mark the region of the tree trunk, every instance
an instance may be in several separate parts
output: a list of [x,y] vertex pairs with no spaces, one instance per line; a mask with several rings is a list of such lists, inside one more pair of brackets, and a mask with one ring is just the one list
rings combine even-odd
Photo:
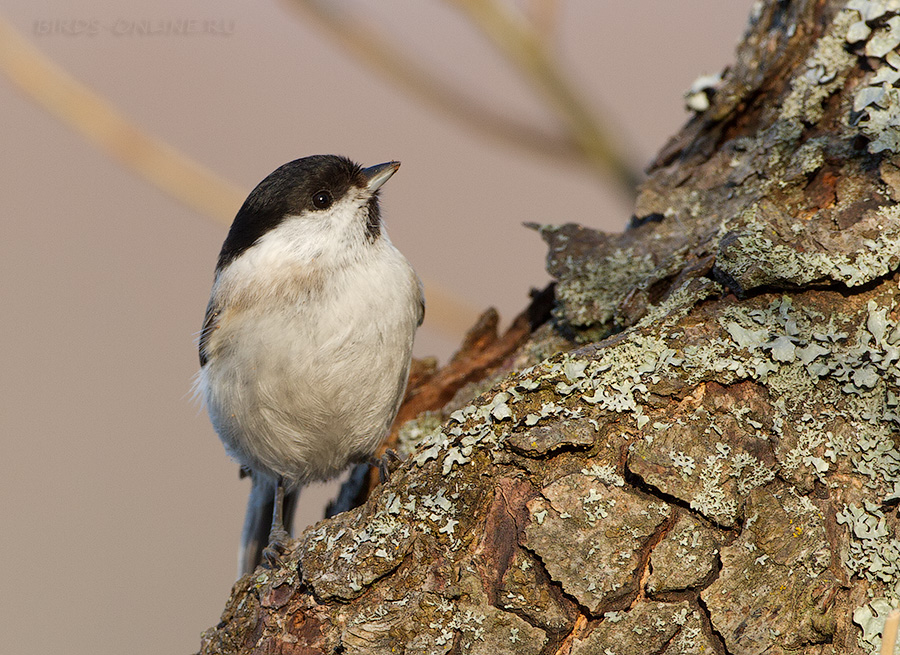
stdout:
[[900,599],[900,546],[896,505],[900,499],[900,274],[900,92],[892,86],[900,77],[900,5],[882,0],[760,2],[737,57],[710,102],[659,155],[640,194],[631,226],[623,235],[608,235],[574,225],[537,227],[549,246],[548,269],[558,279],[553,317],[497,366],[479,369],[495,375],[480,387],[464,387],[440,414],[427,414],[401,428],[400,448],[412,453],[364,505],[318,524],[301,535],[285,566],[239,580],[218,627],[203,634],[202,653],[484,653],[488,654],[867,653],[877,650],[884,613]]

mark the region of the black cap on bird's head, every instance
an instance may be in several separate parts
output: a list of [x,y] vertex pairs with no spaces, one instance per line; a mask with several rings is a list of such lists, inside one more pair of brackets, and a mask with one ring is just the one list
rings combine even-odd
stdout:
[[381,223],[377,192],[380,187],[399,167],[400,163],[395,161],[364,168],[345,157],[333,155],[314,155],[295,160],[279,167],[258,184],[245,201],[234,219],[219,256],[217,269],[221,269],[253,245],[264,235],[288,217],[326,210],[345,196],[350,189],[364,190],[370,194],[366,204],[367,213],[365,230],[368,239],[373,242],[380,235]]

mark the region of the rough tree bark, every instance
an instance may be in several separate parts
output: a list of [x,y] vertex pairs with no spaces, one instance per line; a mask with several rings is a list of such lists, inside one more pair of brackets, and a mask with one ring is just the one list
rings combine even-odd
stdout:
[[[759,3],[734,64],[702,113],[689,122],[652,164],[627,232],[611,236],[574,225],[537,227],[550,248],[548,267],[558,281],[552,319],[523,339],[470,339],[470,349],[495,348],[492,364],[455,369],[493,374],[481,386],[469,384],[479,375],[426,374],[411,396],[428,389],[441,411],[420,416],[399,431],[409,457],[364,505],[318,524],[300,535],[285,568],[248,575],[236,584],[219,626],[203,634],[202,653],[617,653],[868,653],[876,649],[884,613],[900,596],[900,548],[897,507],[900,496],[900,117],[900,2],[796,0]],[[445,383],[456,380],[437,394],[428,382]]]

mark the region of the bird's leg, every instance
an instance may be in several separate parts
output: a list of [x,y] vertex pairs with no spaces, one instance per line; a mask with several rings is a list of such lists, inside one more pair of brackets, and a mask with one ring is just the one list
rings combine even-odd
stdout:
[[380,483],[384,483],[389,480],[393,471],[398,467],[402,460],[398,454],[392,449],[388,448],[380,458],[373,458],[372,464],[378,468],[379,472]]
[[281,557],[287,550],[287,543],[290,539],[290,534],[285,530],[283,519],[284,495],[284,481],[280,476],[277,481],[274,499],[272,520],[267,547],[263,550],[262,557],[270,569],[282,565]]

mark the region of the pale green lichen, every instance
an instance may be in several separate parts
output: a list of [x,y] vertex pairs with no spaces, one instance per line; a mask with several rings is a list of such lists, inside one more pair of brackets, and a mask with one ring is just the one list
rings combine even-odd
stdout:
[[[773,442],[775,466],[721,440],[704,459],[682,446],[665,445],[662,464],[674,468],[693,494],[685,499],[695,511],[727,525],[752,490],[771,483],[777,473],[804,489],[808,477],[833,487],[836,472],[857,474],[884,498],[900,497],[900,456],[892,440],[900,421],[900,328],[892,317],[895,306],[872,299],[861,318],[820,312],[786,294],[764,306],[754,302],[728,304],[717,316],[722,332],[681,348],[679,320],[712,288],[685,287],[650,309],[640,323],[604,347],[554,357],[519,373],[517,377],[454,413],[444,429],[430,433],[413,460],[420,466],[436,459],[438,470],[451,478],[462,473],[471,458],[503,448],[510,432],[526,431],[546,419],[578,418],[600,429],[597,420],[604,412],[629,418],[622,428],[634,446],[654,437],[665,440],[667,432],[695,421],[701,427],[697,435],[731,432]],[[718,384],[727,385],[751,379],[765,384],[770,395],[769,408],[737,404],[716,415],[700,407],[693,414],[678,418],[659,414],[650,403],[654,385],[673,379],[689,385],[709,381],[711,372]],[[616,488],[626,484],[614,467],[603,461],[580,471],[586,480],[576,506],[552,508],[548,502],[531,507],[532,529],[545,531],[572,520],[597,528],[621,510],[594,480]],[[860,576],[864,570],[881,584],[894,584],[891,556],[900,558],[897,541],[880,533],[877,509],[850,505],[840,514],[840,521],[853,529],[845,565]],[[874,251],[881,247],[875,240],[867,248],[876,258],[862,267],[860,255],[853,260],[823,253],[817,262],[833,273],[844,265],[848,281],[860,281],[890,267],[890,257]],[[461,518],[448,511],[434,511],[435,517],[424,516],[426,529],[447,539],[457,535]],[[581,580],[568,573],[584,598],[600,598],[597,580]],[[803,498],[785,509],[800,516],[817,510]],[[772,554],[755,552],[750,560],[760,567],[772,566]],[[811,555],[808,575],[815,577],[822,567]],[[622,585],[619,581],[606,586],[601,593],[614,594]],[[825,405],[825,410],[803,411],[809,402]],[[887,211],[881,217],[893,225],[900,217]],[[585,557],[595,554],[592,546],[585,543]]]
[[[558,361],[546,362],[536,369],[540,380],[555,380],[554,389],[563,399],[579,394],[582,401],[601,410],[634,415],[637,426],[642,428],[648,420],[639,401],[647,392],[647,383],[659,381],[661,372],[680,362],[674,350],[668,347],[660,340],[635,332],[613,351],[600,351],[597,357],[589,360],[575,359],[566,354]],[[534,425],[541,417],[567,412],[570,416],[574,410],[553,403],[544,403],[539,416],[533,412],[525,416],[525,425]]]
[[852,621],[861,627],[862,633],[859,639],[860,646],[869,649],[872,654],[881,652],[882,642],[882,635],[887,617],[893,609],[897,608],[897,603],[884,598],[877,598],[853,611]]
[[861,51],[867,58],[881,62],[869,76],[865,84],[861,85],[854,96],[852,109],[858,116],[857,124],[861,133],[869,138],[868,149],[871,153],[900,151],[900,91],[896,87],[900,77],[900,54],[896,53],[900,42],[900,9],[895,2],[885,2],[877,0],[850,0],[842,14],[854,18],[846,27],[845,40]]
[[[785,471],[804,469],[829,486],[840,484],[826,475],[835,467],[848,466],[864,480],[866,485],[888,498],[897,498],[900,491],[900,455],[895,442],[900,371],[900,326],[890,317],[894,305],[881,305],[873,299],[868,302],[863,320],[854,325],[832,316],[823,327],[823,316],[805,310],[797,311],[784,299],[780,305],[771,304],[764,315],[750,316],[740,311],[723,317],[722,321],[737,345],[758,358],[774,340],[789,340],[797,347],[794,358],[769,374],[769,384],[785,392],[776,407],[785,412],[789,405],[800,405],[809,395],[797,391],[810,388],[803,375],[815,382],[815,393],[833,408],[814,415],[808,412],[791,425],[797,444],[778,458]],[[844,554],[844,564],[855,574],[873,583],[881,583],[893,603],[900,599],[900,544],[888,527],[881,506],[866,502],[861,505],[849,503],[836,518],[850,530],[850,545]],[[858,609],[853,618],[863,629],[860,645],[873,647],[884,615],[871,609],[871,604]],[[783,424],[776,426],[776,433],[782,435]]]
[[[540,629],[530,625],[516,614],[496,609],[485,602],[476,577],[471,569],[467,568],[462,572],[461,591],[470,591],[462,601],[454,602],[442,597],[429,598],[422,604],[429,607],[432,618],[407,650],[413,652],[447,652],[455,643],[463,652],[486,655],[502,651],[504,642],[521,642],[518,647],[523,654],[537,655],[546,640],[546,634]],[[473,603],[473,595],[482,601],[478,604]]]
[[[900,581],[900,541],[894,538],[891,530],[885,521],[885,517],[879,506],[866,502],[863,508],[851,503],[837,515],[838,524],[846,524],[851,531],[850,547],[845,557],[845,565],[857,575],[872,582],[879,581],[888,584],[892,595],[898,592],[897,586]],[[894,600],[900,600],[899,596],[894,596]]]
[[[720,253],[717,265],[734,279],[752,287],[762,284],[785,283],[801,285],[820,280],[830,279],[854,288],[890,273],[900,262],[900,206],[881,206],[853,227],[854,231],[870,230],[877,233],[877,237],[860,240],[861,247],[855,250],[834,252],[824,250],[799,248],[776,239],[766,218],[760,215],[760,207],[754,203],[742,213],[740,230],[724,242],[730,245]],[[724,221],[720,228],[720,241],[734,229],[731,221]]]
[[818,39],[813,52],[805,63],[805,71],[792,79],[790,93],[783,103],[782,115],[786,120],[809,123],[815,123],[822,117],[824,100],[841,87],[845,81],[849,69],[854,62],[854,57],[844,49],[847,30],[857,19],[853,12],[841,12],[835,19],[829,32]]
[[[574,325],[588,325],[596,323],[605,323],[611,320],[623,295],[636,281],[646,278],[656,267],[649,253],[638,257],[632,248],[616,249],[608,256],[586,263],[588,270],[584,271],[585,279],[574,278],[560,284],[557,290],[557,296],[562,303],[576,309],[571,313],[567,313],[566,319]],[[602,280],[602,284],[598,284],[596,280]]]
[[599,494],[594,488],[590,488],[587,495],[581,499],[582,503],[583,516],[589,525],[594,525],[597,521],[607,518],[617,503],[614,498],[607,498],[603,495]]
[[[900,331],[888,315],[889,309],[870,300],[866,321],[856,326],[835,323],[835,316],[821,328],[824,317],[807,309],[796,311],[787,297],[772,303],[765,312],[748,313],[738,308],[724,314],[720,321],[738,345],[748,350],[754,359],[762,358],[768,344],[789,339],[799,355],[773,371],[766,371],[766,381],[772,389],[782,393],[776,406],[786,410],[785,399],[795,397],[798,403],[809,393],[830,394],[830,403],[839,406],[816,416],[806,413],[791,425],[797,439],[796,447],[780,455],[781,466],[788,471],[803,467],[827,484],[825,474],[838,461],[850,461],[853,468],[891,494],[897,487],[897,476],[900,471],[900,456],[892,442],[887,421],[894,422],[897,395],[894,391],[900,384]],[[840,418],[849,429],[838,432],[828,428]],[[839,389],[829,392],[833,387],[819,385],[824,378],[839,385]],[[857,434],[857,439],[850,441],[844,433]],[[782,428],[776,423],[776,434],[783,438]],[[770,347],[769,355],[776,359],[775,354]]]
[[694,458],[689,456],[682,452],[672,450],[674,451],[670,451],[670,457],[673,465],[682,470],[685,476],[690,476],[693,472],[696,466]]
[[422,443],[431,438],[434,433],[439,432],[443,421],[441,415],[436,412],[424,412],[414,419],[402,424],[398,431],[396,450],[398,456],[404,459],[412,454],[415,449]]
[[621,487],[625,485],[625,481],[623,477],[617,473],[614,467],[608,464],[602,465],[594,464],[589,468],[581,469],[581,473],[594,477],[608,485]]
[[[690,502],[692,508],[707,516],[717,520],[734,516],[737,510],[737,499],[725,490],[724,485],[725,480],[733,476],[737,481],[737,489],[740,496],[745,496],[755,488],[761,486],[774,479],[775,473],[756,458],[746,452],[736,452],[732,457],[732,448],[720,442],[716,444],[716,453],[706,457],[699,472],[701,486],[700,490]],[[726,471],[725,464],[729,465]]]

